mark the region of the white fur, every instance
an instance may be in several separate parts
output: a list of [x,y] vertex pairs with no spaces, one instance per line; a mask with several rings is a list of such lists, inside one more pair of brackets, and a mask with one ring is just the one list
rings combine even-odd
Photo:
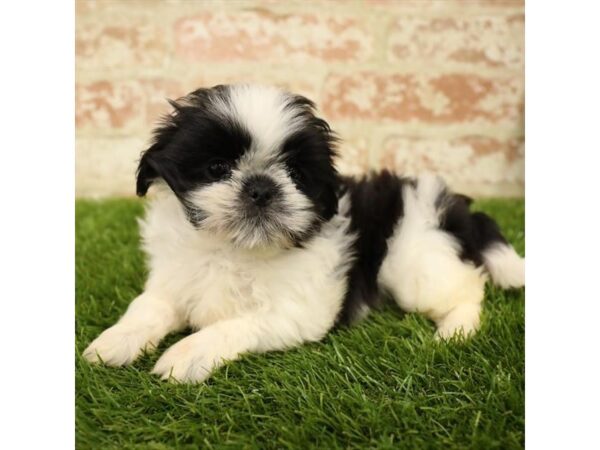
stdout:
[[[164,378],[172,377],[181,381],[202,381],[217,366],[246,352],[261,352],[286,348],[308,341],[318,341],[330,330],[340,309],[347,286],[345,274],[352,259],[350,252],[355,237],[348,231],[349,219],[340,214],[324,225],[320,232],[303,248],[283,250],[274,247],[259,249],[239,248],[209,232],[196,229],[189,223],[177,199],[166,188],[149,204],[146,219],[140,224],[145,249],[150,258],[150,273],[145,292],[135,300],[118,323],[104,332],[86,350],[84,354],[92,362],[99,358],[111,365],[127,364],[134,360],[144,348],[155,346],[166,334],[187,325],[200,330],[174,345],[164,353],[155,366],[154,372]],[[340,209],[347,210],[347,199],[342,199]]]
[[382,265],[379,275],[379,283],[391,291],[400,307],[405,311],[422,313],[438,325],[437,336],[445,339],[457,333],[468,334],[477,328],[486,279],[484,271],[470,263],[463,262],[459,257],[460,248],[458,242],[450,235],[438,229],[440,209],[435,207],[435,202],[444,186],[438,177],[425,176],[418,179],[416,188],[406,185],[403,192],[404,206],[404,215],[388,242],[388,253]]
[[144,351],[153,351],[160,341],[170,332],[179,330],[186,324],[182,317],[168,300],[160,295],[156,296],[147,291],[139,296],[130,304],[126,313],[116,324],[106,330],[88,346],[83,355],[91,362],[97,362],[101,359],[106,364],[112,366],[119,366],[131,363]]
[[250,133],[253,137],[254,141],[250,150],[245,154],[243,159],[261,169],[278,156],[281,143],[290,135],[303,126],[302,118],[297,115],[298,111],[288,107],[292,98],[286,93],[272,86],[250,85],[231,85],[228,104],[221,103],[216,105],[222,114],[232,120],[240,122]]
[[524,286],[525,282],[525,260],[518,255],[512,246],[498,243],[483,252],[483,257],[485,266],[494,282],[502,288],[516,288]]

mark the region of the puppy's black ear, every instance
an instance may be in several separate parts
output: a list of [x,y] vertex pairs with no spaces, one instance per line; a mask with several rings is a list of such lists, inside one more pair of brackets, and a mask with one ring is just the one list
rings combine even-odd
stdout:
[[159,175],[158,171],[154,168],[154,164],[152,161],[153,155],[157,150],[155,144],[143,153],[140,160],[137,170],[136,193],[139,197],[145,196],[150,186]]
[[[163,178],[173,188],[173,179],[176,178],[173,174],[173,167],[169,168],[168,148],[178,130],[174,115],[170,115],[163,118],[163,124],[154,130],[154,138],[153,143],[147,150],[142,153],[136,174],[137,178],[136,187],[136,192],[138,196],[144,196],[153,182],[158,178]],[[169,101],[173,106],[177,106],[176,102]]]
[[187,189],[187,184],[185,179],[180,172],[178,165],[169,154],[172,151],[162,146],[161,143],[156,143],[143,153],[138,166],[137,175],[136,192],[138,196],[144,196],[153,182],[159,178],[163,179],[175,194],[178,195]]

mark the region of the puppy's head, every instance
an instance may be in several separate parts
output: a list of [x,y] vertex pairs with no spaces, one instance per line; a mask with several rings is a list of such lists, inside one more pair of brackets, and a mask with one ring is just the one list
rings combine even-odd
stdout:
[[243,85],[230,85],[197,90],[171,104],[175,109],[155,132],[153,145],[142,154],[137,173],[137,194],[143,197],[154,180],[163,179],[180,201],[190,222],[196,227],[227,239],[237,246],[246,248],[267,247],[288,247],[299,244],[317,230],[320,224],[333,216],[337,208],[337,175],[333,163],[335,138],[326,122],[314,116],[314,104],[304,97],[283,92],[275,88]]

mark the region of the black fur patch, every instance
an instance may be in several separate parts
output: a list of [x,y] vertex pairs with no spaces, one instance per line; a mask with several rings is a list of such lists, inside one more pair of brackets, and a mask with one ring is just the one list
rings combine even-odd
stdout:
[[442,200],[439,207],[443,208],[444,212],[441,217],[440,229],[445,231],[457,239],[461,246],[461,252],[460,256],[463,261],[469,261],[473,263],[478,267],[483,265],[483,251],[492,244],[497,243],[507,243],[506,239],[502,236],[498,226],[492,218],[481,212],[471,212],[469,209],[472,200],[466,196],[446,192],[441,195]]
[[339,187],[339,179],[334,164],[336,153],[335,148],[338,140],[336,136],[331,130],[327,122],[315,116],[314,111],[314,103],[305,97],[293,95],[287,104],[287,108],[291,108],[301,117],[305,125],[286,139],[281,150],[281,155],[296,186],[313,202],[318,216],[324,221],[329,220],[337,211],[337,191]]
[[373,307],[379,306],[380,298],[377,278],[380,267],[387,252],[387,240],[391,235],[398,220],[403,214],[402,186],[411,180],[394,175],[386,171],[358,180],[347,178],[342,179],[343,191],[350,193],[351,205],[350,211],[351,221],[351,231],[356,232],[358,236],[355,245],[355,261],[348,274],[348,291],[338,318],[339,324],[350,324],[355,318],[363,304]]
[[235,121],[224,120],[212,107],[212,102],[218,97],[226,101],[226,90],[222,85],[211,89],[200,89],[172,103],[175,112],[163,118],[163,123],[154,132],[154,140],[150,148],[143,153],[137,170],[137,195],[144,196],[154,180],[162,177],[179,199],[186,192],[197,186],[212,181],[207,169],[217,158],[233,165],[250,146],[252,140],[250,134]]

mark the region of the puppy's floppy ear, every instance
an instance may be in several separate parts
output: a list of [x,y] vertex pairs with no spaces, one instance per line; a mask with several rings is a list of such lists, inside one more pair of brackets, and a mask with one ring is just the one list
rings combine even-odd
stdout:
[[[169,184],[172,189],[175,189],[175,181],[176,177],[167,156],[169,150],[167,148],[172,141],[178,129],[174,115],[169,115],[163,118],[163,124],[154,130],[154,136],[153,143],[147,150],[142,153],[136,174],[137,178],[136,187],[136,192],[138,196],[144,196],[147,192],[151,184],[158,178],[163,178]],[[176,108],[178,105],[173,101],[169,100],[169,103]]]
[[137,170],[136,193],[139,197],[145,196],[150,186],[156,178],[160,176],[158,172],[155,168],[152,159],[154,154],[157,150],[156,143],[142,154]]
[[161,178],[167,183],[173,192],[177,195],[186,190],[186,182],[179,169],[177,164],[169,154],[170,150],[164,148],[158,141],[142,154],[137,171],[137,175],[136,192],[138,196],[144,196],[147,192],[149,187],[156,179]]

